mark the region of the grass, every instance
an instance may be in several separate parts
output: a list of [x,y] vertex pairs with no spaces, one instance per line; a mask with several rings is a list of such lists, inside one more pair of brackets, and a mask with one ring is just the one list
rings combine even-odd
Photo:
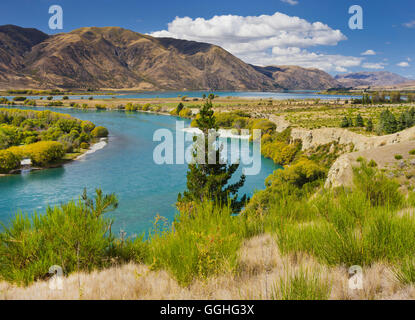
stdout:
[[309,270],[300,268],[300,269],[275,282],[271,289],[271,300],[326,300],[329,298],[331,290],[331,286],[329,281],[321,278],[320,272],[315,270]]
[[[30,219],[18,214],[11,225],[0,234],[0,275],[3,280],[26,285],[43,278],[50,266],[56,264],[63,266],[66,275],[77,271],[89,272],[132,262],[146,264],[150,274],[165,273],[178,284],[178,288],[191,288],[198,284],[199,288],[221,279],[226,279],[227,286],[234,282],[242,292],[249,290],[243,283],[246,278],[252,287],[256,276],[261,275],[269,288],[267,274],[273,270],[271,294],[267,290],[262,298],[283,299],[326,299],[332,296],[332,287],[330,277],[322,277],[321,266],[335,274],[338,268],[347,268],[353,265],[361,265],[366,271],[380,264],[390,266],[394,271],[395,279],[403,285],[414,283],[415,267],[412,258],[415,254],[415,220],[410,211],[402,210],[413,207],[415,196],[411,193],[407,199],[399,191],[399,185],[386,177],[376,168],[368,165],[361,159],[361,166],[353,171],[356,177],[354,189],[323,190],[319,180],[295,184],[290,179],[302,178],[286,170],[289,179],[282,174],[273,175],[267,182],[267,188],[257,193],[242,214],[234,216],[229,208],[215,206],[212,202],[194,203],[177,216],[173,225],[168,225],[165,219],[157,217],[151,235],[146,239],[115,239],[108,231],[112,222],[103,218],[103,213],[115,203],[111,195],[106,197],[98,193],[94,200],[87,198],[85,194],[80,201],[49,209],[45,215],[36,215]],[[247,241],[265,233],[271,234],[276,244],[261,255],[253,250],[240,254]],[[319,268],[311,268],[298,257],[306,255],[315,261]],[[255,250],[265,250],[267,242],[256,244]],[[229,292],[236,298],[235,292],[228,288]],[[376,296],[374,288],[370,296]],[[286,263],[291,267],[281,268]]]
[[[248,238],[257,233],[255,226],[247,216],[232,216],[229,208],[219,208],[209,202],[202,205],[196,205],[189,214],[183,213],[179,216],[174,224],[174,229],[161,228],[156,224],[155,231],[149,239],[150,247],[147,262],[155,269],[164,269],[169,271],[181,285],[188,285],[195,279],[205,279],[213,275],[217,275],[224,272],[234,272],[238,264],[237,253],[244,239]],[[158,219],[157,224],[162,220]]]

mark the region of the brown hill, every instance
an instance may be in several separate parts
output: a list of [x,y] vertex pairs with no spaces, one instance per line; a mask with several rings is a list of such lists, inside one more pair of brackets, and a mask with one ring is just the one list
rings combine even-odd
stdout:
[[9,75],[0,80],[0,87],[16,87],[29,81],[31,87],[97,88],[112,88],[116,89],[129,88],[156,90],[193,90],[197,89],[230,90],[274,90],[280,88],[273,81],[218,46],[182,40],[152,37],[116,27],[95,28],[91,27],[78,29],[71,32],[58,34],[50,37],[41,33],[30,34],[28,29],[10,26],[13,31],[13,36],[0,32],[0,43],[6,43],[2,55],[3,68],[1,73]]
[[261,67],[248,65],[220,47],[206,43],[168,38],[156,38],[117,27],[90,27],[78,29],[71,32],[49,36],[35,29],[27,29],[9,25],[0,27],[0,89],[21,88],[59,88],[79,89],[86,88],[152,90],[226,90],[271,91],[283,89],[325,89],[340,86],[329,74],[317,69],[307,69],[295,66]]
[[272,66],[264,67],[252,66],[258,71],[264,74],[284,88],[289,89],[293,89],[313,90],[335,88],[342,87],[340,83],[335,80],[331,75],[321,70],[314,68],[305,68],[297,66]]

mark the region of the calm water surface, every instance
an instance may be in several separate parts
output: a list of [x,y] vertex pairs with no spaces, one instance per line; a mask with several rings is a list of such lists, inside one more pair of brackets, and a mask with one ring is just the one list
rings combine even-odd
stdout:
[[[177,198],[177,194],[185,189],[187,165],[156,165],[153,160],[153,150],[161,142],[153,142],[153,134],[156,129],[167,128],[174,132],[177,118],[174,117],[144,113],[128,113],[117,111],[87,111],[74,109],[48,108],[53,111],[67,113],[83,120],[89,120],[98,125],[102,125],[108,128],[110,132],[109,142],[106,147],[91,154],[86,155],[82,160],[72,162],[60,168],[46,170],[0,178],[0,222],[7,223],[16,211],[21,210],[30,213],[36,210],[43,213],[48,204],[53,205],[62,203],[72,199],[77,199],[85,186],[91,195],[95,188],[102,188],[105,193],[116,193],[119,199],[119,208],[109,215],[115,219],[113,230],[123,229],[129,234],[140,233],[149,229],[155,215],[159,214],[166,217],[171,221],[175,214],[174,204]],[[262,158],[262,168],[260,174],[255,176],[248,176],[245,185],[240,191],[252,195],[255,189],[264,189],[264,179],[277,168],[271,160]],[[190,121],[185,121],[188,126]],[[238,174],[242,174],[240,168]]]
[[[267,99],[285,100],[288,99],[339,99],[347,99],[358,98],[361,96],[339,95],[331,95],[317,94],[317,91],[309,90],[296,90],[298,91],[275,92],[240,92],[228,91],[214,92],[221,97],[235,97],[244,98]],[[170,91],[168,92],[152,92],[130,93],[119,93],[112,95],[107,95],[95,96],[96,98],[103,99],[124,98],[128,99],[149,98],[175,98],[186,95],[190,98],[201,98],[203,94],[209,95],[209,92],[203,91],[191,91],[187,92],[179,91]],[[80,98],[88,99],[88,95],[83,96],[79,95],[73,95],[68,97],[71,99],[82,99]],[[53,100],[61,100],[63,96],[54,96]],[[41,96],[26,96],[30,99],[37,99]],[[12,95],[7,98],[12,99]]]

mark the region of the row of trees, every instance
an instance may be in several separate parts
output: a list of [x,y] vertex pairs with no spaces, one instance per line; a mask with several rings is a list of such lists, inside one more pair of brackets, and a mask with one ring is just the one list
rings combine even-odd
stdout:
[[381,135],[384,134],[391,134],[411,127],[415,125],[415,108],[411,108],[403,111],[396,116],[388,109],[382,111],[379,116],[376,127],[375,129],[372,119],[365,121],[359,113],[354,119],[351,117],[344,117],[339,125],[343,128],[356,127],[360,128],[365,127],[367,132],[371,132],[375,130],[377,134]]
[[[396,92],[374,92],[370,94],[364,93],[366,94],[363,94],[361,99],[353,99],[353,104],[359,104],[368,105],[373,104],[396,103],[400,103],[405,101],[404,100],[402,94],[398,91]],[[404,102],[409,102],[410,103],[415,102],[415,94],[413,93],[408,93],[406,96],[406,101]]]

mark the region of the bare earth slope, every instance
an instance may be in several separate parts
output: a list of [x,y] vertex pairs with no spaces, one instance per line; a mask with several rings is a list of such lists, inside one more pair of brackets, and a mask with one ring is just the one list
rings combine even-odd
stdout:
[[321,70],[314,68],[305,68],[297,66],[274,66],[262,67],[254,66],[255,69],[272,79],[284,88],[293,90],[297,89],[310,90],[317,90],[341,87],[341,84],[334,79],[331,75]]
[[[218,46],[182,40],[152,37],[117,27],[109,27],[99,28],[91,27],[78,29],[68,33],[63,33],[52,36],[33,34],[28,43],[21,35],[28,32],[28,29],[10,26],[14,30],[13,43],[4,33],[0,33],[0,43],[8,42],[12,44],[4,50],[2,60],[8,67],[0,70],[2,74],[15,74],[19,72],[20,78],[32,77],[31,86],[77,88],[123,88],[177,90],[213,89],[218,90],[274,90],[280,88],[272,80]],[[0,87],[18,87],[21,79],[12,79],[4,77],[0,81]],[[13,64],[8,61],[13,60]]]

